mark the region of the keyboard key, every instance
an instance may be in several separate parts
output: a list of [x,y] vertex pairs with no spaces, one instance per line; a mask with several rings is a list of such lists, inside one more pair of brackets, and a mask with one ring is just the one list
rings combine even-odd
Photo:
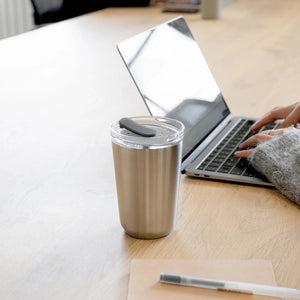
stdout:
[[245,171],[243,175],[244,176],[250,177],[254,177],[257,172],[252,165],[249,165]]
[[197,168],[199,170],[203,170],[208,164],[208,162],[204,162],[206,161],[202,162]]
[[218,166],[213,166],[209,165],[205,170],[206,171],[213,171],[213,172],[217,170],[218,168]]
[[244,170],[244,169],[237,166],[234,166],[230,173],[231,174],[237,175],[241,175]]
[[277,125],[274,123],[269,123],[271,124],[266,124],[268,125],[264,126],[263,130],[268,130],[272,129]]
[[225,164],[233,166],[236,164],[239,159],[239,158],[234,155],[232,155],[226,160]]
[[216,161],[212,161],[214,162],[211,162],[209,166],[218,167],[220,166],[220,163]]
[[229,172],[231,169],[231,167],[223,166],[218,170],[218,172],[223,173],[229,173]]
[[224,162],[224,158],[218,156],[218,157],[213,160],[212,163],[220,165]]

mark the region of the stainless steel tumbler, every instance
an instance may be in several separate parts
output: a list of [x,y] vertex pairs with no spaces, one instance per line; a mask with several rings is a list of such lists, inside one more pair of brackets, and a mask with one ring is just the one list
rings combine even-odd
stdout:
[[129,120],[149,131],[154,132],[154,136],[143,136],[137,131],[131,128],[124,128],[120,122],[113,123],[111,127],[111,132],[117,190],[120,221],[126,233],[133,237],[147,239],[152,239],[167,236],[175,225],[179,184],[182,146],[182,142],[184,131],[184,126],[181,122],[169,118],[157,117],[136,117]]

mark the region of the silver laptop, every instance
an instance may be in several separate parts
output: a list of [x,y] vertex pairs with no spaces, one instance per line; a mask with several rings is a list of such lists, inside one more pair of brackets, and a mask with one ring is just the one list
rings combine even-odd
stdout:
[[[193,177],[212,179],[268,186],[273,186],[264,176],[256,171],[246,159],[239,159],[234,154],[241,142],[254,134],[249,129],[256,119],[232,116],[228,107],[200,49],[183,17],[178,17],[132,37],[118,44],[117,48],[131,75],[151,114],[155,116],[165,116],[183,121],[185,128],[185,135],[183,143],[182,160],[182,172]],[[271,124],[261,130],[274,128],[278,124]]]

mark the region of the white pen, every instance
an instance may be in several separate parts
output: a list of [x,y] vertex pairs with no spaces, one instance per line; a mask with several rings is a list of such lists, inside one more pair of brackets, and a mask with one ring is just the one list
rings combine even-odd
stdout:
[[236,292],[250,294],[268,296],[274,297],[287,298],[300,299],[300,290],[289,288],[273,286],[240,282],[231,281],[219,280],[197,277],[183,275],[164,273],[160,273],[160,282],[170,284],[189,286],[210,289],[225,291]]

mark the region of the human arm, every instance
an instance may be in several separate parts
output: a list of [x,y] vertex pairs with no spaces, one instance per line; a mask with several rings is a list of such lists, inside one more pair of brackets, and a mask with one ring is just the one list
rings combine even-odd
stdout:
[[276,136],[269,140],[258,145],[249,158],[251,163],[254,167],[256,169],[267,177],[281,193],[299,205],[300,205],[300,129],[293,129],[285,132],[281,135]]

